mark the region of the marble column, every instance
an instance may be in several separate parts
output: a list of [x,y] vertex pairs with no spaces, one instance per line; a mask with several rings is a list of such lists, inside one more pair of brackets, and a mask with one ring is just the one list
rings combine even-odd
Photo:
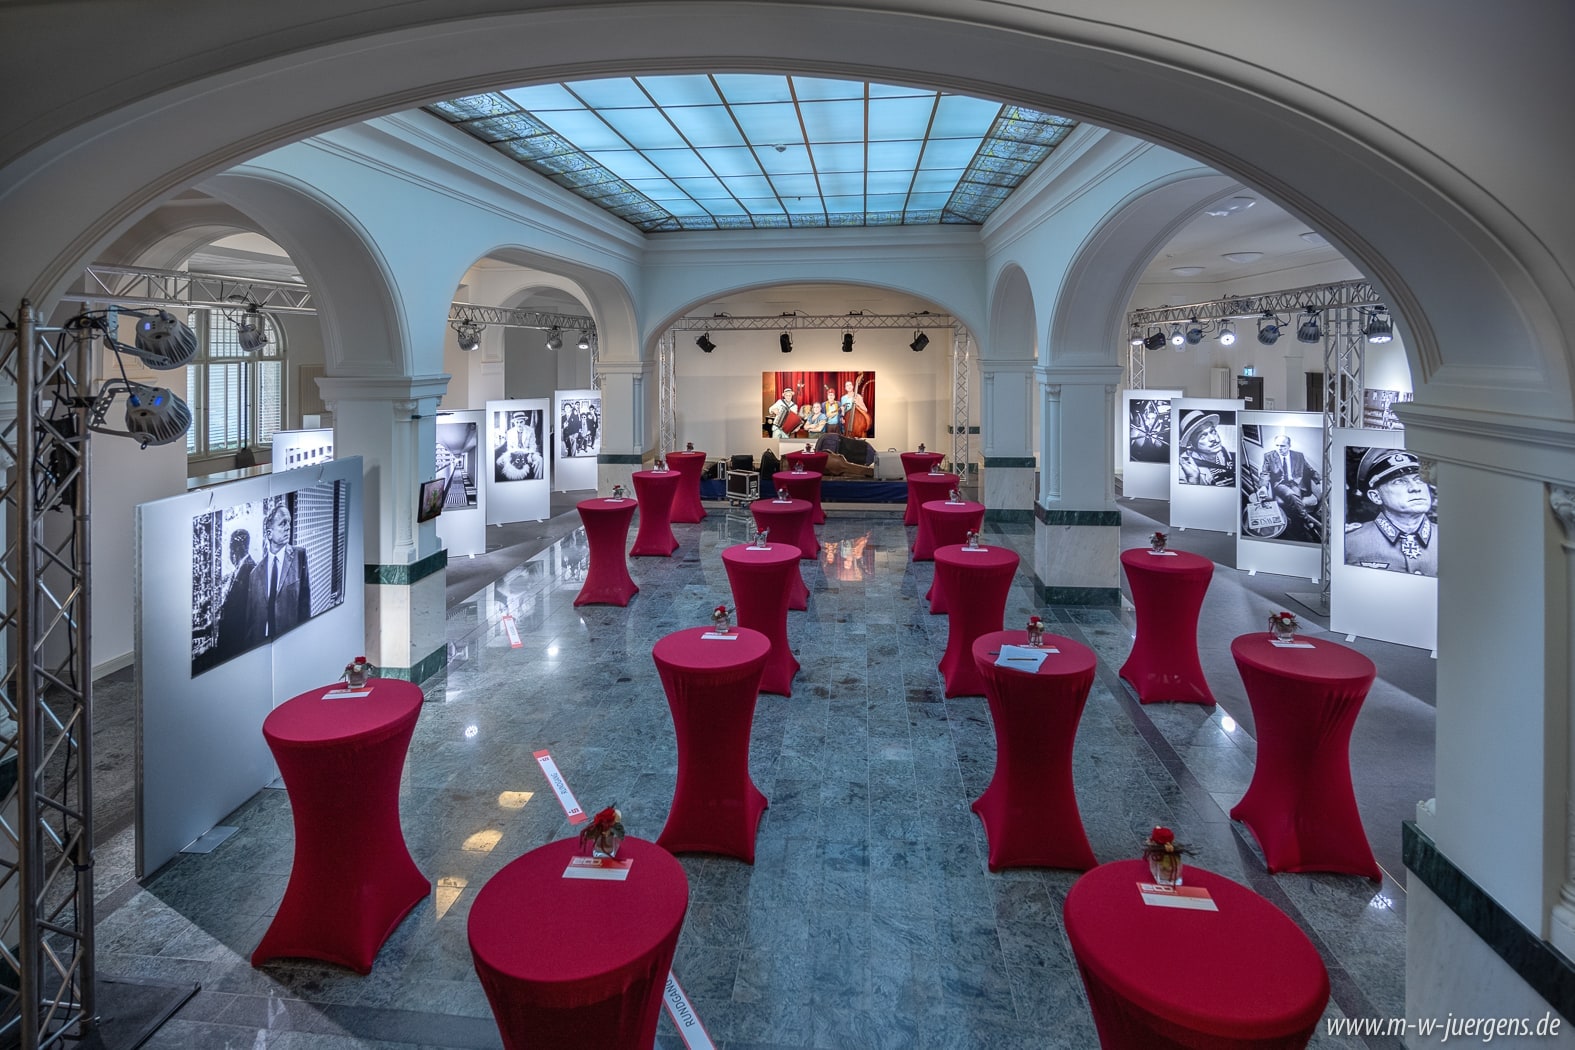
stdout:
[[[1565,630],[1564,647],[1567,718],[1566,733],[1566,768],[1571,759],[1575,759],[1575,654],[1575,594],[1575,490],[1549,485],[1549,502],[1563,533],[1561,547],[1564,557],[1566,588]],[[1559,890],[1559,898],[1552,908],[1549,939],[1566,958],[1575,959],[1575,776],[1567,776],[1566,788],[1563,880]]]
[[1036,367],[1043,428],[1040,441],[1041,483],[1035,510],[1035,585],[1039,599],[1048,604],[1114,605],[1120,600],[1120,512],[1115,501],[1113,435],[1116,418],[1116,396],[1121,374],[1120,366],[1089,363]]
[[648,404],[655,382],[654,362],[630,361],[610,361],[603,359],[596,364],[601,377],[602,405],[601,452],[598,458],[598,486],[601,493],[609,492],[614,484],[621,484],[632,492],[632,474],[642,468],[647,441],[647,424],[651,417]]
[[416,523],[419,482],[433,476],[435,468],[435,413],[451,377],[447,375],[409,377],[328,377],[317,380],[324,402],[333,414],[336,457],[362,456],[364,485],[362,495],[365,542],[365,652],[380,676],[421,681],[446,665],[446,552],[440,548],[434,523]]
[[1032,379],[1034,362],[1033,358],[1007,359],[980,357],[982,391],[980,410],[983,468],[981,483],[981,501],[986,507],[986,520],[1027,522],[1033,520],[1035,459],[1032,452],[1032,432],[1034,385]]

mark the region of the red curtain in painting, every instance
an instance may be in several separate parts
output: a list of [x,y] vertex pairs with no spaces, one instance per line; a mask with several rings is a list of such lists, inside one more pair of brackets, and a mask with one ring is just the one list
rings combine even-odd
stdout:
[[[770,371],[762,373],[762,420],[768,420],[770,406],[788,389],[792,389],[800,425],[789,434],[796,439],[820,436],[811,431],[811,402],[819,405],[821,412],[830,415],[826,408],[828,392],[831,400],[838,403],[838,428],[821,431],[868,439],[875,437],[875,377],[873,371]],[[840,400],[849,390],[849,382],[861,401],[864,408],[856,407],[847,420],[842,418]]]

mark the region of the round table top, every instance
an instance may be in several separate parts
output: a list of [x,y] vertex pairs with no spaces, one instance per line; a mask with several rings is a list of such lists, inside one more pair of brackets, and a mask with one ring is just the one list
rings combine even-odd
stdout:
[[696,450],[685,450],[666,453],[666,459],[670,461],[674,459],[704,461],[707,455],[706,451]]
[[683,477],[682,473],[674,469],[659,471],[653,469],[636,471],[632,473],[631,478],[641,480],[659,482],[670,479],[677,481]]
[[708,639],[704,635],[715,632],[711,627],[687,628],[667,635],[657,641],[652,651],[654,659],[659,663],[678,669],[700,671],[726,670],[745,666],[752,662],[763,661],[770,653],[771,641],[761,632],[735,625],[729,633],[732,640]]
[[[1043,636],[1043,648],[1060,650],[1048,655],[1038,669],[1032,671],[1007,665],[996,665],[999,671],[1050,677],[1087,674],[1096,668],[1096,655],[1090,648],[1070,638],[1046,632]],[[978,664],[993,663],[1003,645],[1027,646],[1027,632],[1023,630],[1007,630],[985,633],[975,640],[972,646],[972,655]]]
[[1131,548],[1120,552],[1121,564],[1130,571],[1138,571],[1154,573],[1191,574],[1201,572],[1213,573],[1214,564],[1211,560],[1194,553],[1169,548],[1164,554],[1155,554],[1148,548]]
[[823,476],[821,472],[807,469],[801,471],[787,470],[775,472],[772,476],[777,486],[789,485],[796,481],[804,482],[812,480],[819,481]]
[[949,500],[929,500],[921,504],[922,508],[936,514],[952,514],[966,516],[982,512],[986,509],[983,504],[975,501],[963,500],[954,502]]
[[473,953],[490,968],[519,981],[567,990],[575,984],[604,978],[651,954],[681,924],[688,902],[688,882],[680,863],[669,853],[650,841],[628,836],[619,852],[619,858],[634,861],[624,882],[562,877],[571,858],[582,853],[577,837],[554,841],[531,851],[506,865],[483,886],[472,905],[468,921],[468,936]]
[[925,470],[928,463],[940,463],[944,458],[944,453],[930,451],[909,450],[899,453],[899,458],[912,457],[909,461],[922,463],[926,464]]
[[1236,661],[1269,673],[1303,680],[1342,683],[1373,679],[1377,673],[1373,661],[1360,652],[1335,642],[1298,635],[1295,641],[1313,646],[1309,648],[1282,647],[1271,643],[1269,633],[1266,629],[1238,636],[1231,642],[1231,654]]
[[791,561],[796,564],[801,555],[801,550],[797,544],[780,541],[768,541],[768,547],[764,549],[755,548],[749,544],[737,544],[723,549],[721,553],[724,563],[751,566],[769,565]]
[[785,500],[778,498],[756,499],[749,504],[752,512],[776,515],[791,515],[795,513],[806,512],[812,509],[812,504],[807,500],[796,498],[790,498]]
[[324,694],[346,688],[343,682],[321,687],[296,696],[275,708],[264,720],[262,727],[266,740],[299,747],[334,746],[384,734],[406,720],[416,717],[424,696],[419,686],[404,680],[369,678],[370,692],[364,697],[324,700]]
[[824,465],[829,459],[829,452],[807,449],[784,453],[782,459],[790,461],[797,459]]
[[968,568],[1006,568],[1015,569],[1019,562],[1019,555],[1010,548],[999,546],[988,546],[981,544],[977,549],[969,549],[963,544],[950,544],[937,547],[934,552],[934,560],[939,564],[953,565]]
[[631,512],[638,506],[638,501],[630,496],[619,499],[610,497],[594,497],[577,502],[576,507],[581,514],[590,513],[594,514],[603,513]]
[[1314,1026],[1330,997],[1327,971],[1311,941],[1286,915],[1252,890],[1216,873],[1187,864],[1183,871],[1184,886],[1206,888],[1219,911],[1150,906],[1143,903],[1136,883],[1152,881],[1146,861],[1140,859],[1103,864],[1081,876],[1068,893],[1064,908],[1065,926],[1078,961],[1121,998],[1154,1015],[1197,1032],[1238,1039],[1271,1038]]
[[919,482],[932,482],[936,484],[946,483],[950,485],[955,486],[959,480],[959,474],[943,472],[938,473],[926,472],[919,472],[906,475],[906,480],[913,484],[917,478]]

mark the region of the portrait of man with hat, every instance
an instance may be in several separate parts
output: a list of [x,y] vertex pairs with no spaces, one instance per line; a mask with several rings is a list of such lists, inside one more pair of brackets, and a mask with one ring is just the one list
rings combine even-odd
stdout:
[[[1423,475],[1421,462],[1413,453],[1391,448],[1347,448],[1348,459],[1361,452],[1355,473],[1357,494],[1378,509],[1375,518],[1360,524],[1347,524],[1344,540],[1344,564],[1436,577],[1438,560],[1437,525],[1433,518],[1435,496],[1433,488]],[[1359,513],[1359,505],[1348,507],[1348,522]]]
[[[1221,487],[1234,487],[1236,483],[1236,460],[1220,431],[1222,423],[1234,424],[1234,413],[1223,414],[1204,410],[1189,410],[1182,416],[1178,458],[1179,479],[1182,484]],[[1230,415],[1229,420],[1223,420],[1222,415]]]
[[510,426],[503,432],[495,450],[495,467],[494,480],[499,483],[541,479],[545,477],[544,459],[541,453],[540,410],[516,409],[508,410],[506,414]]

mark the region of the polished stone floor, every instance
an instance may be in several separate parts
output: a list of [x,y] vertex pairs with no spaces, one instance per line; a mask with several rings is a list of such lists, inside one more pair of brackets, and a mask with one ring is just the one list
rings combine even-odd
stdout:
[[[789,637],[803,665],[791,698],[761,695],[751,745],[751,774],[771,801],[758,833],[756,863],[686,855],[692,898],[673,970],[721,1050],[912,1048],[1089,1048],[1098,1045],[1060,915],[1075,872],[1035,869],[988,873],[984,831],[968,807],[992,775],[995,743],[984,698],[944,699],[936,666],[948,625],[926,611],[932,564],[910,562],[899,510],[836,508],[820,531],[825,556],[804,566],[810,609],[790,614]],[[450,666],[430,681],[401,786],[402,819],[412,854],[437,889],[391,936],[369,977],[309,961],[279,961],[255,970],[248,961],[284,891],[294,846],[287,792],[264,789],[225,821],[240,831],[212,854],[183,856],[141,883],[129,879],[130,826],[108,837],[99,853],[99,972],[202,986],[147,1047],[496,1047],[501,1045],[467,951],[465,918],[478,890],[504,863],[571,830],[531,754],[546,747],[586,809],[617,801],[631,834],[655,838],[666,817],[675,779],[674,729],[649,651],[663,634],[697,624],[730,595],[718,550],[749,537],[748,518],[714,503],[704,524],[674,526],[681,545],[672,558],[630,559],[641,592],[628,607],[572,607],[587,558],[583,532],[572,532],[449,609]],[[1150,826],[1164,822],[1197,848],[1193,862],[1243,881],[1288,913],[1312,937],[1332,975],[1330,1017],[1404,1014],[1404,885],[1339,875],[1266,875],[1252,835],[1225,815],[1249,781],[1254,751],[1249,711],[1224,647],[1280,604],[1221,567],[1211,589],[1202,649],[1220,705],[1139,705],[1115,673],[1130,646],[1129,613],[1035,605],[1030,573],[1020,569],[1006,608],[1008,626],[1036,611],[1101,657],[1074,751],[1077,792],[1088,835],[1101,862],[1136,856]],[[1388,874],[1398,876],[1399,820],[1431,792],[1431,694],[1408,663],[1406,691],[1385,681],[1385,647],[1372,645],[1381,678],[1356,731],[1356,781],[1370,838]],[[988,525],[985,542],[1009,544],[1032,565],[1031,525]],[[1347,1042],[1318,1034],[1312,1046],[1398,1046],[1392,1041]],[[1155,952],[1163,965],[1186,965],[1185,945]],[[499,618],[513,615],[525,644],[513,649]],[[112,687],[99,693],[107,725],[117,717]],[[657,1046],[684,1045],[664,1016]]]

